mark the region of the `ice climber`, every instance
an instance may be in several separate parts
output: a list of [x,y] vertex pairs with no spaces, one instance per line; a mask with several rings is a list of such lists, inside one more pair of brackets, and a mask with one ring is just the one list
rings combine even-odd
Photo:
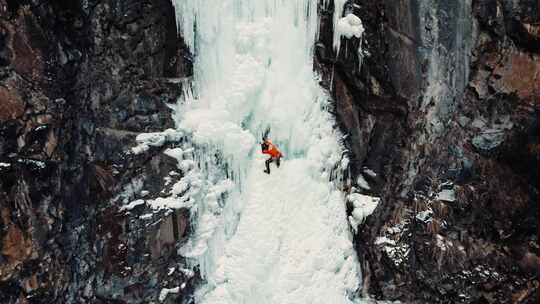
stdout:
[[279,169],[280,164],[280,160],[282,156],[282,154],[273,143],[269,140],[263,137],[263,141],[261,145],[262,153],[265,154],[269,154],[270,158],[265,161],[266,168],[264,171],[265,173],[270,174],[270,163],[274,162],[275,160],[276,164],[276,165]]

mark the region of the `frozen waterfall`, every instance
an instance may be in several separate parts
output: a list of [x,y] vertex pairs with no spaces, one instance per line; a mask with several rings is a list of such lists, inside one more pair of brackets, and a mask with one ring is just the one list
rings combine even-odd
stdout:
[[[361,275],[345,210],[345,196],[339,189],[348,162],[341,140],[342,136],[329,112],[329,95],[318,85],[318,77],[313,70],[313,46],[318,34],[318,0],[174,0],[179,31],[195,56],[193,81],[189,84],[176,110],[177,128],[189,139],[176,151],[170,151],[178,160],[184,176],[177,186],[183,206],[190,208],[194,224],[192,238],[179,250],[207,282],[196,291],[196,303],[358,303],[357,290],[360,285]],[[265,157],[260,153],[259,143],[262,133],[269,128],[269,136],[285,155],[280,168],[273,166],[271,175],[263,173]]]

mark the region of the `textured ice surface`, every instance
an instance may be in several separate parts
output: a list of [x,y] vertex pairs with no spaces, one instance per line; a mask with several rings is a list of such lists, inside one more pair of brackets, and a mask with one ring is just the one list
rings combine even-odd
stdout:
[[[196,219],[192,236],[179,253],[200,270],[207,283],[196,291],[196,303],[356,303],[355,295],[361,279],[345,210],[345,198],[337,188],[348,161],[334,119],[329,113],[330,104],[328,95],[318,84],[318,78],[313,71],[313,46],[318,33],[317,1],[301,0],[227,0],[220,1],[175,0],[178,25],[183,37],[195,56],[193,82],[178,105],[176,119],[178,128],[187,135],[193,147],[181,147],[182,151],[167,151],[177,159],[184,175],[194,177],[174,185],[172,194],[181,197],[186,195],[192,200],[191,214]],[[285,155],[281,168],[272,167],[272,175],[263,174],[264,158],[257,143],[267,128],[271,130],[269,136]],[[336,1],[339,6],[334,22],[340,21],[345,1]],[[192,188],[197,192],[187,195]],[[353,19],[351,27],[358,26]]]
[[340,19],[337,24],[337,30],[340,36],[344,36],[348,39],[353,38],[351,37],[361,38],[364,32],[364,28],[362,22],[358,17],[353,14],[347,14],[346,16]]
[[380,198],[370,196],[357,193],[353,193],[348,195],[347,199],[352,203],[353,207],[352,215],[348,217],[352,227],[356,232],[358,225],[362,223],[366,217],[372,214],[379,203],[380,202]]

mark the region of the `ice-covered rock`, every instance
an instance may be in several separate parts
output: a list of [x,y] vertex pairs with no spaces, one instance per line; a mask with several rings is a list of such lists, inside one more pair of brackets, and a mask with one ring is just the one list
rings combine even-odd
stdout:
[[348,14],[342,18],[338,21],[336,29],[340,36],[343,36],[350,40],[353,37],[357,38],[361,38],[365,30],[363,26],[362,22],[360,18],[353,14]]
[[416,218],[418,220],[422,222],[427,223],[432,221],[432,217],[433,213],[432,209],[427,209],[423,211],[417,213]]
[[131,202],[126,205],[122,206],[120,209],[120,211],[127,211],[131,210],[137,206],[145,204],[145,201],[141,199],[139,199]]
[[363,175],[360,174],[357,179],[357,185],[362,189],[367,190],[371,190],[371,188],[368,183],[363,176]]
[[164,302],[168,295],[172,293],[177,294],[175,293],[179,293],[180,289],[180,287],[176,287],[174,288],[163,288],[160,293],[158,298],[160,302]]
[[441,201],[450,202],[454,202],[456,201],[456,197],[455,190],[453,189],[444,189],[437,193],[436,199]]
[[472,143],[475,148],[484,153],[492,151],[503,143],[504,139],[504,131],[497,129],[489,129],[484,131],[472,139]]
[[353,211],[349,217],[349,221],[354,231],[364,221],[367,216],[371,215],[376,208],[380,201],[380,198],[361,194],[357,193],[353,193],[348,195],[347,199],[352,203],[353,207]]

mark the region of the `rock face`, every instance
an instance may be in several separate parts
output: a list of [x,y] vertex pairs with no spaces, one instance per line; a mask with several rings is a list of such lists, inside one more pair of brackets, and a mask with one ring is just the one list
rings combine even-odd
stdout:
[[[182,270],[184,262],[176,255],[176,246],[188,233],[188,214],[182,210],[157,212],[140,218],[147,210],[143,205],[127,211],[120,207],[138,198],[156,198],[177,168],[176,161],[160,152],[168,146],[154,147],[136,155],[128,150],[135,145],[135,136],[142,132],[160,131],[173,126],[170,109],[166,103],[175,102],[182,87],[169,78],[191,76],[190,56],[177,36],[174,12],[169,0],[12,1],[0,0],[0,303],[147,303],[158,300],[160,289],[180,287],[187,292],[193,287],[194,274]],[[188,298],[185,292],[165,296],[165,302],[177,302]]]
[[[382,197],[375,212],[360,225],[355,239],[363,267],[364,295],[380,299],[422,303],[540,303],[540,206],[540,2],[535,0],[377,1],[349,0],[344,9],[363,19],[365,35],[343,38],[339,54],[333,48],[332,7],[322,7],[321,36],[315,50],[316,66],[323,76],[321,83],[332,91],[338,122],[347,135],[354,180],[362,181],[358,191]],[[176,143],[166,142],[133,151],[139,133],[162,131],[173,126],[168,103],[175,102],[182,88],[178,79],[192,75],[190,54],[176,34],[174,14],[169,0],[74,0],[70,1],[0,0],[0,303],[148,303],[162,300],[169,303],[189,302],[198,275],[184,269],[185,263],[175,252],[190,233],[188,210],[150,211],[144,201],[161,196],[181,174],[174,159],[161,152]]]
[[[339,55],[332,47],[332,7],[323,12],[320,41],[316,49],[317,67],[323,75],[323,84],[332,90],[339,122],[348,138],[355,175],[362,174],[372,190],[353,185],[383,199],[378,208],[359,228],[356,238],[360,258],[363,263],[364,294],[379,299],[424,303],[536,303],[540,301],[540,242],[540,191],[540,97],[538,76],[540,72],[539,41],[540,1],[478,1],[346,1],[345,11],[361,17],[366,31],[363,39],[342,39]],[[368,168],[377,174],[364,174]]]

